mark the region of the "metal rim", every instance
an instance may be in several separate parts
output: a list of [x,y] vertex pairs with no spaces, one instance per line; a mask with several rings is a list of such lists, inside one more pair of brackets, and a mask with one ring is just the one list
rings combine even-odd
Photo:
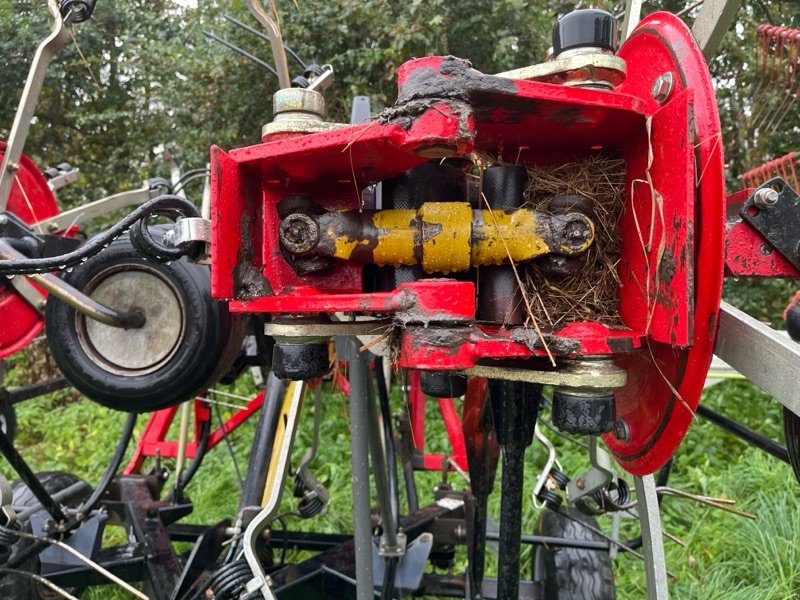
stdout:
[[[161,287],[161,295],[130,303],[124,310],[144,309],[145,315],[154,314],[153,303],[160,300],[175,303],[171,306],[160,305],[160,314],[179,324],[176,331],[162,328],[165,318],[150,319],[143,328],[126,330],[105,325],[92,320],[79,312],[75,312],[75,325],[81,347],[90,360],[108,372],[124,376],[140,376],[156,371],[173,358],[185,336],[186,306],[177,288],[165,275],[153,267],[137,263],[120,265],[102,271],[89,281],[84,291],[93,298],[105,292],[103,285],[118,275],[136,273],[152,278],[151,282]],[[154,352],[148,358],[142,359],[140,354],[130,353],[127,358],[121,358],[120,350],[131,349],[131,344],[134,350]],[[111,333],[117,347],[110,346],[103,338],[104,333]]]

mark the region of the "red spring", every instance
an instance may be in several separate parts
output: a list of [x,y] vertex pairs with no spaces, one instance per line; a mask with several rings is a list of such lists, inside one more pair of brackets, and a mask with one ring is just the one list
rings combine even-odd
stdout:
[[755,188],[775,177],[781,177],[797,191],[799,190],[796,166],[800,167],[800,152],[790,152],[788,154],[765,163],[743,174],[741,178],[743,187],[748,188]]
[[[796,102],[800,86],[797,76],[800,54],[800,29],[763,24],[757,28],[757,42],[755,46],[754,62],[759,68],[758,80],[753,92],[753,127],[760,127],[774,132],[782,120],[790,111]],[[762,97],[761,92],[767,93]]]

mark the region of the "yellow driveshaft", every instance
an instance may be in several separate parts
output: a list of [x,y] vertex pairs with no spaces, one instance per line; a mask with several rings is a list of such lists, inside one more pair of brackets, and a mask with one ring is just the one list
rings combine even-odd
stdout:
[[417,210],[398,209],[366,211],[343,211],[320,214],[292,213],[281,222],[280,238],[283,249],[296,256],[319,256],[379,265],[420,265],[427,273],[447,273],[467,270],[471,266],[491,265],[532,260],[543,255],[553,253],[572,255],[584,252],[594,240],[594,223],[582,213],[553,214],[532,209],[473,210],[467,202],[427,202]]

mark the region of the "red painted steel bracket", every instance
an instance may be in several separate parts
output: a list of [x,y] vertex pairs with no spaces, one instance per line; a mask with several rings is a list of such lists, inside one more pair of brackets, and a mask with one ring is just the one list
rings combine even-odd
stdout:
[[[309,193],[326,211],[360,207],[360,190],[435,157],[483,152],[519,164],[556,165],[605,152],[626,159],[626,205],[621,218],[620,311],[625,327],[612,329],[596,323],[574,323],[548,333],[558,356],[609,355],[628,372],[628,384],[616,392],[617,415],[628,422],[631,435],[623,441],[608,434],[604,439],[622,466],[633,473],[649,473],[661,466],[676,449],[691,422],[711,359],[722,285],[725,236],[723,152],[715,97],[703,56],[685,25],[675,15],[656,13],[643,20],[618,53],[627,63],[627,79],[613,91],[570,87],[483,75],[450,57],[429,57],[408,62],[399,71],[399,103],[371,123],[281,139],[227,152],[212,148],[212,293],[240,312],[309,313],[348,311],[394,315],[402,326],[400,364],[431,369],[465,369],[486,358],[531,360],[544,354],[526,330],[475,323],[475,285],[460,281],[416,281],[391,291],[371,293],[362,288],[362,266],[341,261],[327,273],[299,276],[283,258],[279,245],[277,203],[290,196]],[[657,78],[667,72],[673,75],[672,92],[662,105],[650,95]]]

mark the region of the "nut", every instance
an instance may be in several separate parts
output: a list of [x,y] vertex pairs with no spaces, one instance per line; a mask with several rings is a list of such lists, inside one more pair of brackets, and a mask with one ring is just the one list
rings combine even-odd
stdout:
[[586,485],[586,481],[585,479],[581,477],[576,480],[576,487],[581,490],[585,489]]
[[773,206],[778,202],[779,196],[778,192],[771,188],[760,188],[753,194],[753,202],[760,210],[766,210]]

